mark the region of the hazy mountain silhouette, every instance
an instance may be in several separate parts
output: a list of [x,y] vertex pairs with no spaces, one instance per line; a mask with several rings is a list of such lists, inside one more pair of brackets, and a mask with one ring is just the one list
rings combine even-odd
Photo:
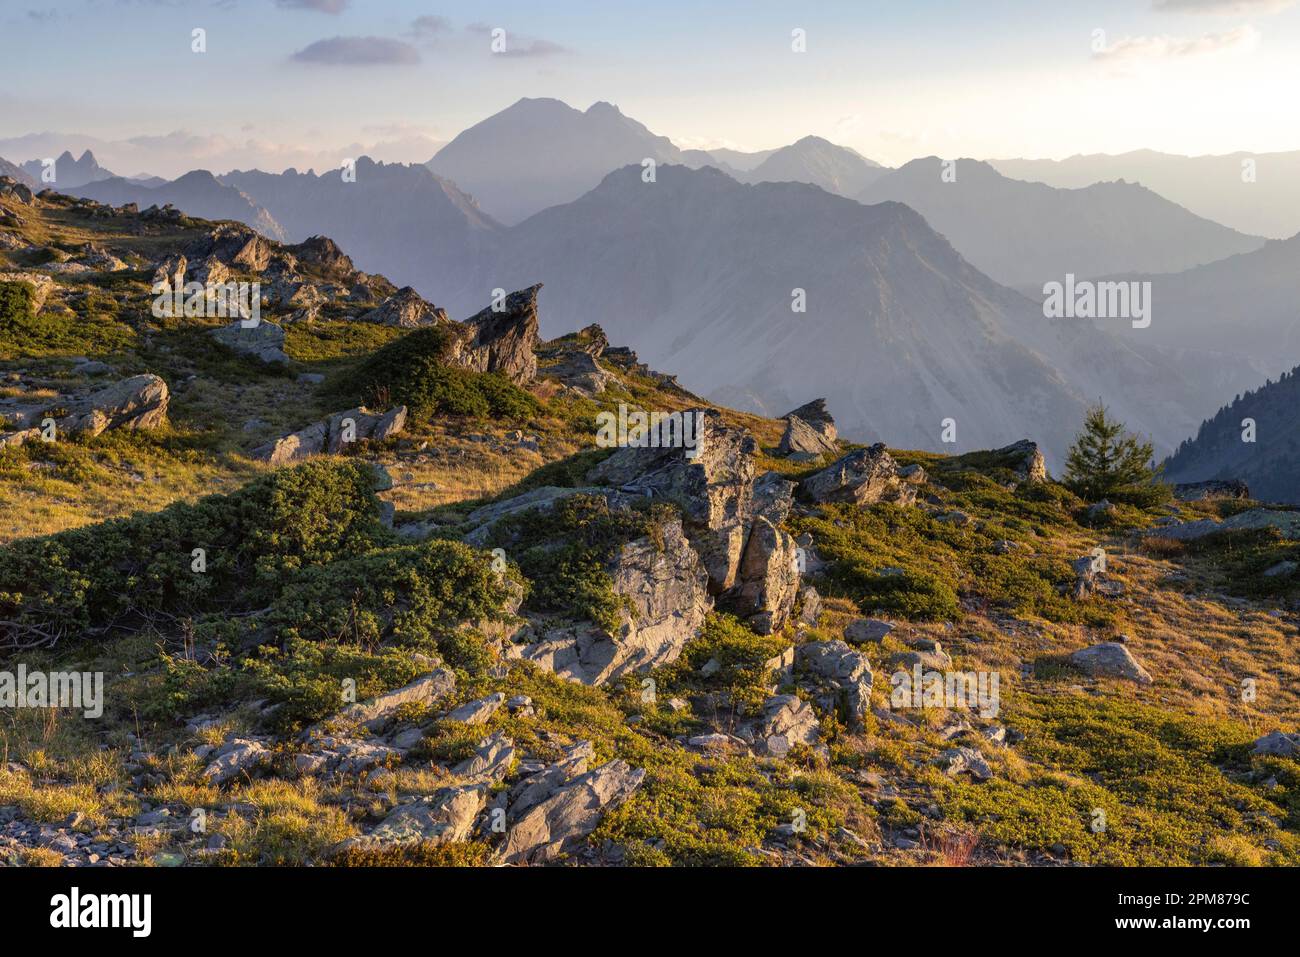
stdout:
[[710,156],[721,163],[734,169],[742,171],[751,171],[777,151],[776,149],[748,152],[724,148],[719,148],[706,151]]
[[[490,290],[544,281],[546,333],[598,321],[615,341],[629,342],[651,365],[676,372],[687,387],[776,414],[813,396],[826,395],[845,435],[938,449],[942,419],[957,418],[959,448],[990,446],[1031,434],[1059,458],[1088,403],[1103,395],[1127,422],[1169,451],[1207,412],[1201,383],[1184,377],[1178,361],[1143,342],[1128,343],[1085,321],[1046,321],[1040,305],[990,280],[968,263],[912,209],[893,202],[868,207],[800,183],[742,185],[718,170],[665,166],[654,183],[643,183],[638,166],[618,170],[580,200],[544,211],[501,235],[496,257],[468,288],[428,294],[463,311],[482,301]],[[1228,366],[1223,373],[1223,388],[1252,379],[1256,371]],[[807,313],[791,311],[795,288],[806,293]]]
[[22,169],[44,186],[49,186],[64,191],[83,186],[87,184],[113,178],[115,174],[101,167],[91,151],[87,148],[79,158],[74,158],[70,151],[65,151],[54,160],[55,181],[47,183],[42,180],[43,165],[40,159],[33,159],[22,164]]
[[231,219],[246,223],[271,238],[286,239],[284,231],[273,215],[237,188],[223,183],[206,170],[196,170],[163,185],[150,187],[118,177],[86,184],[70,190],[76,194],[117,206],[132,202],[142,207],[170,204],[190,215],[213,220]]
[[1260,371],[1258,378],[1275,376],[1292,367],[1300,353],[1300,235],[1290,239],[1270,241],[1258,250],[1178,273],[1149,275],[1122,275],[1116,278],[1152,282],[1152,323],[1146,330],[1123,329],[1124,334],[1164,346],[1187,348],[1250,359]]
[[1200,218],[1142,186],[1124,182],[1102,183],[1077,189],[1063,189],[1008,178],[986,163],[970,159],[957,160],[951,168],[957,178],[944,182],[941,160],[931,157],[912,161],[885,175],[856,195],[864,203],[899,201],[918,211],[975,266],[1000,283],[1041,290],[1042,284],[1072,273],[1080,278],[1118,272],[1174,272],[1262,247],[1265,241]]
[[756,166],[736,177],[746,182],[800,182],[812,184],[842,196],[854,197],[886,173],[886,169],[851,150],[815,136],[806,136],[795,143],[774,151]]
[[681,152],[667,137],[657,136],[607,102],[598,102],[582,112],[558,100],[525,98],[457,135],[426,164],[433,172],[450,179],[477,198],[485,210],[503,223],[513,224],[546,207],[571,201],[596,186],[609,171],[648,158],[661,162],[683,163]]
[[384,164],[362,157],[357,161],[355,182],[346,182],[338,169],[320,175],[289,170],[279,174],[256,171],[232,171],[221,179],[248,194],[268,210],[283,227],[289,241],[299,242],[313,235],[329,235],[347,250],[359,268],[383,274],[399,285],[416,285],[432,293],[462,282],[473,264],[481,259],[485,245],[501,227],[478,207],[472,198],[422,165]]
[[[1252,154],[1241,152],[1215,156],[1188,157],[1149,150],[1139,150],[1117,155],[1076,155],[1060,161],[1019,159],[989,160],[1004,175],[1061,187],[1075,188],[1122,178],[1143,185],[1200,216],[1244,232],[1272,238],[1285,238],[1300,232],[1300,151]],[[1247,161],[1254,161],[1255,181],[1243,180],[1243,164]]]
[[32,177],[21,167],[0,157],[0,176],[7,176],[35,190],[39,190],[41,188],[37,180]]

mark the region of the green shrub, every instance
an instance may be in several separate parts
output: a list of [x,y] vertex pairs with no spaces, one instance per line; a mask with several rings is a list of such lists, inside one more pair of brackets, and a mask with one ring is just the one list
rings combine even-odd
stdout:
[[[1248,754],[1253,732],[1234,722],[1186,716],[1120,698],[1018,695],[1003,718],[1027,736],[1018,749],[1039,770],[1025,782],[998,779],[977,785],[942,778],[940,800],[947,816],[975,824],[984,835],[999,843],[1039,849],[1063,843],[1075,861],[1108,865],[1178,865],[1211,863],[1215,860],[1214,839],[1228,833],[1250,838],[1255,849],[1269,838],[1280,841],[1279,863],[1296,863],[1300,840],[1273,822],[1287,819],[1287,801],[1294,800],[1293,779],[1272,790],[1243,783],[1268,776],[1248,773],[1266,761]],[[1098,808],[1104,812],[1106,825],[1101,831],[1092,828]]]
[[[0,548],[0,645],[23,646],[103,634],[117,627],[134,627],[155,616],[192,616],[219,610],[232,611],[260,608],[277,595],[288,572],[365,552],[384,536],[370,466],[350,462],[314,462],[261,477],[233,494],[209,496],[194,503],[178,503],[158,512],[86,526],[45,537],[22,540]],[[205,550],[206,571],[194,571],[193,549]]]
[[210,708],[227,707],[249,683],[240,671],[221,663],[207,668],[192,658],[171,655],[164,651],[160,655],[162,674],[160,683],[147,689],[138,699],[145,717],[172,720],[185,718]]
[[0,282],[0,330],[7,334],[12,331],[25,328],[32,320],[33,287],[27,282]]
[[82,314],[53,312],[36,317],[32,312],[33,290],[29,283],[0,282],[0,360],[77,353],[92,355],[109,355],[122,353],[134,345],[137,337],[134,330],[117,319],[117,303],[110,297],[99,295],[88,296]]
[[[961,596],[1060,622],[1111,624],[1115,610],[1101,597],[1076,602],[1061,593],[1074,577],[1065,560],[1035,554],[1034,537],[1061,527],[1074,527],[1068,509],[1078,502],[1070,493],[1055,494],[1027,485],[1011,491],[976,473],[963,471],[943,478],[962,490],[948,498],[948,504],[973,514],[969,523],[939,521],[920,508],[881,503],[865,509],[843,504],[823,506],[818,517],[795,519],[796,530],[812,532],[819,555],[831,563],[824,580],[826,593],[853,600],[865,614],[878,609],[916,620],[953,620],[961,615]],[[1006,540],[1022,544],[1004,551],[998,544]]]
[[662,522],[676,514],[670,506],[662,505],[624,509],[611,509],[606,498],[596,495],[575,495],[557,502],[549,508],[536,508],[504,518],[493,527],[489,544],[504,548],[533,585],[527,605],[537,611],[562,612],[593,621],[612,634],[616,631],[628,601],[615,593],[607,567],[617,559],[624,544],[653,534]]
[[373,647],[385,642],[429,651],[441,643],[455,646],[462,656],[473,656],[464,643],[449,640],[461,623],[497,617],[511,590],[511,583],[492,569],[490,555],[458,542],[436,540],[417,545],[391,547],[305,571],[286,587],[272,609],[267,621],[278,637]]
[[355,681],[356,701],[362,701],[408,683],[428,669],[407,652],[392,647],[373,651],[349,645],[337,645],[292,638],[283,647],[263,646],[258,655],[245,661],[245,669],[255,679],[258,692],[277,706],[272,723],[281,731],[295,730],[333,715],[347,706],[342,693],[344,679]]
[[[781,635],[758,636],[732,615],[716,613],[710,615],[699,635],[687,642],[679,658],[672,664],[656,672],[656,677],[663,692],[668,694],[695,688],[723,689],[738,705],[756,709],[768,696],[767,686],[771,676],[765,664],[784,651],[790,640]],[[722,667],[708,679],[700,678],[700,670],[710,659],[716,659]]]
[[453,342],[453,333],[443,325],[416,330],[381,348],[361,364],[344,385],[345,389],[368,404],[386,406],[396,403],[405,404],[414,421],[425,421],[437,415],[445,415],[513,420],[526,419],[538,413],[541,407],[535,398],[498,373],[480,373],[446,365]]

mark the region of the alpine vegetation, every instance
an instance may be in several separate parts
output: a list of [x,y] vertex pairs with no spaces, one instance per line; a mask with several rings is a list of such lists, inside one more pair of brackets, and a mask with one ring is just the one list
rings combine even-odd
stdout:
[[[464,3],[401,18],[392,4],[297,0],[270,4],[67,4],[5,20],[6,116],[0,159],[0,876],[24,867],[96,868],[21,901],[37,880],[19,877],[7,916],[122,938],[193,931],[198,878],[243,883],[227,899],[280,901],[295,935],[372,928],[368,900],[397,915],[455,898],[395,868],[541,869],[529,889],[560,888],[556,868],[852,867],[874,903],[901,867],[1038,868],[1102,883],[1124,867],[1202,868],[1227,890],[1245,867],[1300,867],[1300,359],[1300,153],[1234,154],[1294,130],[1260,92],[1297,86],[1300,50],[1280,27],[1288,3],[1159,3],[1188,9],[1143,39],[1139,13],[1101,10],[1097,37],[1070,18],[1043,18],[1027,40],[1002,11],[972,19],[925,4],[832,4],[801,22],[665,1],[649,29],[618,4],[556,16],[516,3],[505,23],[481,22]],[[138,125],[155,105],[161,67],[186,97],[188,126],[164,135]],[[1250,31],[1178,35],[1210,7],[1259,13]],[[334,910],[291,907],[298,882],[269,868],[312,868]],[[1049,97],[1025,96],[1023,63],[1044,90],[1087,89],[1067,124]],[[953,900],[999,907],[1019,898],[981,875]],[[960,49],[962,96],[916,71]],[[1012,157],[1024,142],[1066,161],[978,159],[969,150]],[[1254,104],[1223,123],[1196,96]],[[540,83],[589,96],[576,106],[535,95]],[[102,88],[93,131],[71,107]],[[1188,158],[1167,152],[1191,141],[1219,156]],[[1268,32],[1266,71],[1248,40]],[[1116,156],[1138,130],[1151,148]],[[1061,910],[1019,907],[1017,923]]]

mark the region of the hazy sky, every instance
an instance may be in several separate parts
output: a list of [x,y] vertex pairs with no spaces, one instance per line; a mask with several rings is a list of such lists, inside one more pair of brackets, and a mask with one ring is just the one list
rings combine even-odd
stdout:
[[[580,108],[604,99],[684,147],[775,148],[812,132],[892,166],[917,156],[1045,157],[1146,148],[1189,154],[1300,149],[1300,0],[907,0],[903,2],[732,0],[439,2],[384,0],[6,0],[0,6],[0,61],[7,65],[0,100],[0,156],[19,162],[62,148],[92,146],[128,175],[144,171],[173,175],[196,164],[213,168],[329,165],[362,150],[388,160],[422,161],[458,131],[524,96],[554,96]],[[507,55],[492,54],[490,29],[506,30]],[[206,29],[207,53],[191,52],[193,29]],[[806,53],[792,52],[791,31],[806,30]]]

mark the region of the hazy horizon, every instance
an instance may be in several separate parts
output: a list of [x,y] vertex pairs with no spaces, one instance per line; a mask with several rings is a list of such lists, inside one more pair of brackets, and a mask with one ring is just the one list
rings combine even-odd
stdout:
[[[526,96],[557,98],[580,110],[605,100],[682,148],[767,150],[816,134],[890,167],[920,156],[1054,159],[1146,149],[1187,156],[1300,150],[1300,127],[1276,123],[1300,74],[1300,17],[1295,0],[1109,0],[1066,11],[1010,0],[973,7],[945,0],[878,12],[835,1],[810,12],[791,3],[721,4],[702,11],[677,3],[661,4],[643,20],[584,0],[546,11],[521,2],[491,4],[334,0],[54,0],[38,8],[18,4],[1,16],[0,53],[14,67],[8,91],[0,94],[0,155],[14,162],[88,148],[116,174],[175,176],[190,169],[327,169],[363,154],[385,162],[423,162],[461,131]],[[76,71],[52,69],[43,51],[52,37]],[[204,29],[205,54],[191,50],[193,30]],[[96,95],[87,95],[82,78],[94,70]],[[491,49],[496,29],[504,30],[504,51]],[[805,50],[796,53],[795,30],[802,30]]]

